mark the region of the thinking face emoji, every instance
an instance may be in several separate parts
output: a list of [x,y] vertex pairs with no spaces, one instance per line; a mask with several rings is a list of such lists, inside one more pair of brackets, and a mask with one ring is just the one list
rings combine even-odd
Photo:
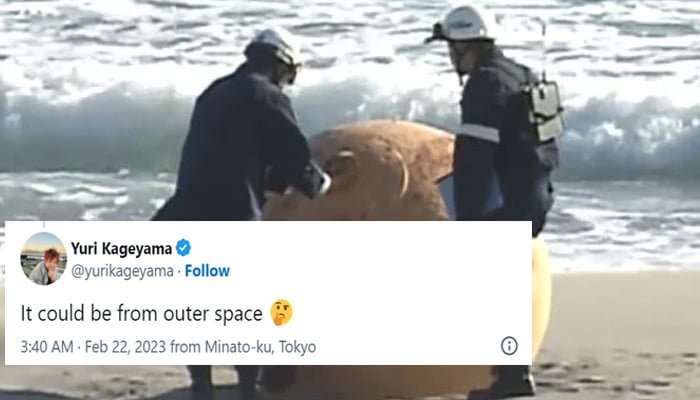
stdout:
[[292,307],[288,301],[281,299],[274,302],[271,308],[271,316],[275,325],[280,326],[290,321],[292,317]]

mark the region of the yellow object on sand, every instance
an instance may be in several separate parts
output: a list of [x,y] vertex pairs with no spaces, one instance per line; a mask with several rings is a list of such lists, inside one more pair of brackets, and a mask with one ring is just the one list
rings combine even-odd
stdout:
[[[310,141],[313,156],[333,177],[333,188],[327,195],[311,200],[297,193],[271,199],[265,207],[264,213],[267,220],[384,220],[416,220],[420,221],[449,220],[448,212],[437,185],[438,179],[451,172],[453,144],[453,135],[438,129],[412,122],[383,120],[349,124],[314,136]],[[496,378],[494,366],[295,366],[295,383],[288,389],[278,393],[266,393],[267,399],[297,399],[370,400],[388,398],[413,398],[457,393],[464,395],[472,390],[487,388]],[[533,357],[538,353],[545,335],[550,315],[551,279],[547,249],[543,240],[535,240],[533,244],[532,267],[533,308],[532,323]]]

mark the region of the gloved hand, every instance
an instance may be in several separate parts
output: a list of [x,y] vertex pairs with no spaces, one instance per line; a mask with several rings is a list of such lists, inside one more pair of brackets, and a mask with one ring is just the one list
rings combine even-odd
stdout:
[[327,193],[331,187],[332,185],[332,180],[331,176],[324,172],[323,175],[322,180],[323,178],[322,183],[318,193],[319,195],[323,195]]
[[308,198],[312,199],[327,192],[331,185],[331,177],[314,162],[312,161],[307,165],[303,175],[300,179],[294,186]]

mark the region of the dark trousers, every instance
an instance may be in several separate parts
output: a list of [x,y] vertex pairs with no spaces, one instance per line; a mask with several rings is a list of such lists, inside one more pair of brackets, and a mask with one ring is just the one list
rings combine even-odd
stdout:
[[241,207],[234,207],[228,204],[222,204],[218,201],[213,203],[211,202],[203,203],[196,201],[199,199],[185,199],[185,196],[176,193],[166,200],[166,201],[157,211],[151,219],[151,221],[262,221],[262,213],[257,205]]
[[[229,218],[219,218],[222,216],[207,215],[207,210],[202,210],[195,207],[187,202],[181,201],[178,196],[172,196],[166,202],[155,214],[150,221],[181,221],[214,220],[229,220]],[[191,380],[191,388],[194,393],[207,395],[213,393],[212,366],[208,365],[188,365],[187,367]],[[255,393],[258,375],[260,366],[235,366],[239,379],[239,386],[243,400],[247,398],[252,398]],[[241,218],[236,220],[261,220],[259,213],[246,218]]]
[[[511,221],[517,221],[528,220],[532,221],[532,237],[536,238],[544,228],[548,214],[552,207],[554,201],[553,196],[553,190],[548,173],[542,173],[533,181],[528,198],[513,201],[503,196],[497,174],[493,173],[489,179],[487,192],[479,218],[473,218],[474,210],[467,210],[464,204],[470,204],[469,198],[472,194],[468,187],[460,184],[464,175],[472,172],[456,168],[453,190],[457,220]],[[512,385],[517,385],[516,382],[524,382],[530,380],[530,365],[525,365],[498,366],[498,374],[499,378],[497,384]]]
[[554,203],[553,188],[548,174],[544,173],[539,174],[531,183],[525,194],[517,197],[513,196],[504,196],[498,180],[498,176],[494,173],[489,179],[485,200],[481,210],[468,209],[465,205],[474,203],[470,197],[474,195],[468,186],[461,184],[463,172],[455,173],[454,186],[453,190],[457,221],[473,220],[494,221],[532,221],[532,238],[539,236],[546,224],[548,215]]
[[548,215],[554,203],[553,190],[551,183],[548,176],[542,175],[535,180],[532,184],[529,196],[523,199],[518,199],[516,204],[510,204],[507,202],[502,206],[490,212],[484,216],[483,220],[508,221],[520,221],[527,220],[532,222],[532,237],[535,238],[542,232],[546,224]]
[[524,380],[527,380],[530,372],[530,365],[507,365],[505,366],[498,366],[499,374],[498,373],[499,379],[508,382],[516,382]]

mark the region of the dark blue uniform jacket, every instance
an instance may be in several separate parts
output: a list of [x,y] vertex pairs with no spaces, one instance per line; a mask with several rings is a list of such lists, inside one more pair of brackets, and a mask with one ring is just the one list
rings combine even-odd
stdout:
[[498,48],[493,53],[479,61],[465,85],[461,102],[462,124],[456,138],[453,166],[456,216],[458,220],[494,220],[533,221],[533,237],[537,236],[543,228],[554,200],[550,174],[558,165],[558,150],[555,142],[539,143],[528,119],[528,109],[523,97],[518,95],[524,85],[537,79],[529,69],[504,56]]
[[234,72],[215,81],[197,98],[191,119],[190,128],[183,146],[175,193],[155,215],[153,220],[260,220],[264,201],[264,190],[270,189],[282,192],[290,185],[294,186],[304,178],[304,170],[311,161],[310,152],[306,138],[299,129],[289,98],[276,86],[263,77],[252,72],[247,64],[243,64]]

